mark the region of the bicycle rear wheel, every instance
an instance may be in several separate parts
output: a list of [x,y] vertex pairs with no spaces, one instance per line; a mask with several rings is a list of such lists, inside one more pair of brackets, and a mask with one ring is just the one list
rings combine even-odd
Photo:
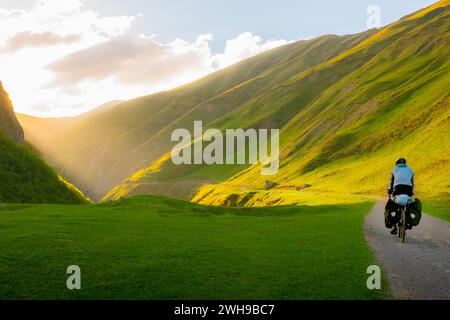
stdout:
[[403,243],[404,241],[405,243],[406,233],[406,207],[402,209],[401,216],[401,223],[399,232],[399,236]]

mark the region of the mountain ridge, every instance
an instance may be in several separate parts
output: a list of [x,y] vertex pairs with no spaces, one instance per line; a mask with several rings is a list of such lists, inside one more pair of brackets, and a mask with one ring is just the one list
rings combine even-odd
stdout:
[[[448,188],[443,180],[430,176],[436,170],[424,161],[424,156],[401,147],[391,148],[400,143],[408,143],[424,153],[430,147],[436,162],[447,163],[448,142],[436,147],[435,141],[448,141],[444,134],[448,129],[445,118],[448,113],[449,100],[445,85],[448,81],[448,49],[449,1],[441,2],[396,22],[382,29],[347,51],[321,64],[301,72],[284,82],[262,98],[258,97],[253,111],[248,105],[236,111],[235,115],[217,127],[247,127],[253,125],[247,120],[259,114],[264,106],[273,110],[279,105],[283,108],[289,107],[289,99],[295,102],[296,113],[282,129],[280,173],[271,178],[286,190],[290,184],[295,189],[302,185],[312,185],[312,191],[327,192],[334,191],[381,194],[384,188],[383,172],[389,172],[395,157],[406,154],[418,168],[420,191],[427,196],[440,195],[448,198]],[[264,190],[266,177],[260,176],[258,165],[240,171],[217,185],[212,184],[201,187],[192,200],[206,204],[225,205],[230,203],[229,198],[238,199],[242,205],[254,205],[253,196],[261,204],[286,203],[300,200],[301,191],[288,196],[275,192],[276,196],[269,197]],[[147,174],[136,174],[111,191],[104,200],[115,199],[128,195],[148,192],[148,186],[161,180],[167,182],[163,177],[171,171],[178,181],[183,169],[176,168],[167,161],[156,166],[150,164]],[[422,129],[420,116],[425,112],[423,117],[438,129],[428,135],[431,141],[409,141],[407,137]],[[416,92],[423,92],[418,106],[404,101]],[[376,155],[388,141],[391,146],[385,149],[391,151],[382,158]],[[409,115],[405,122],[398,110],[410,110],[416,117]],[[355,165],[355,174],[340,165],[346,165],[345,160]],[[308,101],[308,95],[322,85],[319,94]],[[443,165],[442,177],[449,177],[449,165]],[[383,133],[381,120],[386,121],[389,134]],[[364,157],[369,159],[369,169],[364,169]],[[327,169],[334,161],[337,167],[332,170]],[[408,127],[402,128],[402,123],[408,123]],[[391,115],[384,120],[385,112]],[[209,171],[200,167],[197,171]],[[259,123],[252,120],[257,128]],[[402,130],[394,130],[396,125]],[[340,183],[335,177],[343,179]],[[324,82],[319,84],[317,79]],[[304,109],[298,107],[303,104]]]
[[94,115],[106,112],[124,102],[121,100],[113,100],[103,104],[77,116],[63,117],[58,117],[42,118],[26,114],[16,113],[16,116],[20,124],[25,128],[24,133],[25,139],[31,141],[34,145],[38,146],[42,149],[46,149],[52,145],[54,139],[66,133],[82,121]]
[[12,102],[0,82],[0,203],[48,203],[71,204],[83,204],[91,202],[79,190],[60,175],[59,175],[41,160],[31,145],[27,144],[25,140],[23,131],[13,111]]
[[13,106],[8,94],[4,89],[2,82],[0,80],[0,131],[13,140],[19,144],[24,144],[24,132],[17,119],[14,112]]
[[[79,186],[82,190],[96,199],[100,199],[114,186],[121,183],[126,177],[167,152],[173,144],[170,140],[170,132],[176,128],[184,127],[190,124],[192,119],[202,119],[206,125],[239,105],[244,100],[249,100],[253,91],[246,89],[257,81],[263,81],[266,86],[282,81],[298,71],[306,69],[312,64],[319,63],[332,56],[342,52],[376,31],[368,31],[361,34],[344,36],[323,36],[315,39],[289,44],[261,54],[225,69],[216,72],[204,78],[172,90],[134,99],[121,104],[112,110],[98,115],[94,115],[54,141],[54,145],[45,151],[50,162]],[[269,71],[275,66],[283,68],[283,72]],[[223,101],[223,95],[233,95],[232,100]],[[237,89],[245,83],[246,90]],[[261,92],[261,85],[253,89]]]

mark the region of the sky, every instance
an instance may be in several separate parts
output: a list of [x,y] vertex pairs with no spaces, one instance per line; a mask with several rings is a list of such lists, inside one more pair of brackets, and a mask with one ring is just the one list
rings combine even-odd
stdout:
[[293,41],[312,38],[325,34],[347,34],[360,32],[374,26],[384,26],[406,15],[436,2],[432,0],[317,0],[313,1],[293,0],[230,0],[224,1],[208,0],[0,0],[0,79],[9,93],[17,112],[43,117],[57,117],[77,115],[109,101],[120,99],[124,100],[172,88],[194,80],[256,54]]

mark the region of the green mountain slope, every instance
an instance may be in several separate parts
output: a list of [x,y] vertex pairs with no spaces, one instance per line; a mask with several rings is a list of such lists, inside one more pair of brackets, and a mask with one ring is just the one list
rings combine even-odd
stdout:
[[[127,176],[144,167],[150,162],[156,160],[170,150],[173,144],[170,140],[171,133],[175,128],[192,127],[192,120],[203,120],[205,126],[209,126],[253,100],[255,96],[262,94],[278,84],[298,73],[328,60],[353,47],[375,32],[369,31],[361,34],[341,37],[330,35],[307,41],[300,41],[264,53],[176,89],[128,101],[111,110],[88,118],[54,140],[48,148],[38,143],[38,148],[43,149],[51,163],[57,167],[84,191],[95,199],[100,199],[114,186],[121,183]],[[284,110],[285,116],[279,119],[280,125],[296,113],[296,109]],[[265,121],[272,122],[270,112],[266,112]]]
[[[279,184],[279,188],[270,194],[264,190],[266,176],[261,176],[259,166],[240,168],[229,166],[173,166],[167,154],[144,169],[129,177],[125,182],[114,189],[105,199],[112,199],[136,193],[162,193],[182,197],[192,196],[187,191],[198,185],[194,182],[221,182],[203,186],[195,196],[194,201],[210,204],[259,205],[296,202],[304,195],[297,190],[306,185],[311,186],[310,192],[382,193],[386,186],[390,170],[396,157],[406,156],[416,171],[419,195],[448,198],[450,173],[449,72],[450,41],[449,36],[449,1],[441,1],[436,4],[391,24],[340,54],[298,72],[277,84],[272,83],[262,91],[251,91],[258,79],[250,80],[227,93],[249,97],[225,115],[212,121],[211,126],[221,128],[281,128],[281,167],[278,174],[269,178]],[[227,95],[222,95],[223,105],[230,105]],[[281,70],[273,69],[274,74],[280,74]]]
[[[345,72],[353,62],[361,60],[367,61],[351,73],[347,73],[322,93],[320,97],[299,113],[283,128],[282,137],[281,162],[283,166],[278,174],[271,178],[286,188],[304,185],[312,185],[311,191],[355,192],[381,194],[386,186],[388,176],[396,157],[405,156],[416,171],[418,196],[444,198],[448,203],[450,192],[450,100],[448,88],[450,81],[450,65],[448,59],[450,55],[450,13],[448,1],[441,1],[436,5],[408,17],[384,29],[360,45],[316,69],[291,79],[285,86],[294,86],[309,76],[317,73],[321,74]],[[260,189],[264,182],[264,178],[257,174],[256,167],[230,179],[227,186],[205,186],[194,199],[199,202],[220,204],[237,191],[232,185],[250,185],[250,188]],[[275,194],[268,196],[261,192],[254,192],[251,197],[246,193],[239,192],[238,200],[246,198],[249,205],[255,202],[262,204],[269,202],[288,203],[297,201],[295,194],[283,195]]]
[[[53,203],[74,204],[87,203],[88,199],[72,185],[58,175],[38,157],[29,145],[20,145],[12,138],[19,137],[18,141],[23,143],[23,132],[15,117],[11,103],[2,86],[0,89],[0,114],[4,114],[8,113],[9,118],[2,118],[2,126],[0,129],[0,203]],[[8,130],[4,130],[4,128],[14,128],[14,131]],[[11,132],[16,133],[11,136]]]

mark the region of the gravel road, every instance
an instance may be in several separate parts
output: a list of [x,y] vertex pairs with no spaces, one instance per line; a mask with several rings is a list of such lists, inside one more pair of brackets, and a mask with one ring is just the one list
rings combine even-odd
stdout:
[[367,216],[365,222],[365,236],[375,255],[376,259],[386,274],[389,281],[392,295],[397,299],[429,299],[450,300],[450,223],[427,215],[423,215],[421,223],[406,233],[406,242],[402,243],[398,237],[390,234],[388,229],[384,225],[384,202],[378,202]]

